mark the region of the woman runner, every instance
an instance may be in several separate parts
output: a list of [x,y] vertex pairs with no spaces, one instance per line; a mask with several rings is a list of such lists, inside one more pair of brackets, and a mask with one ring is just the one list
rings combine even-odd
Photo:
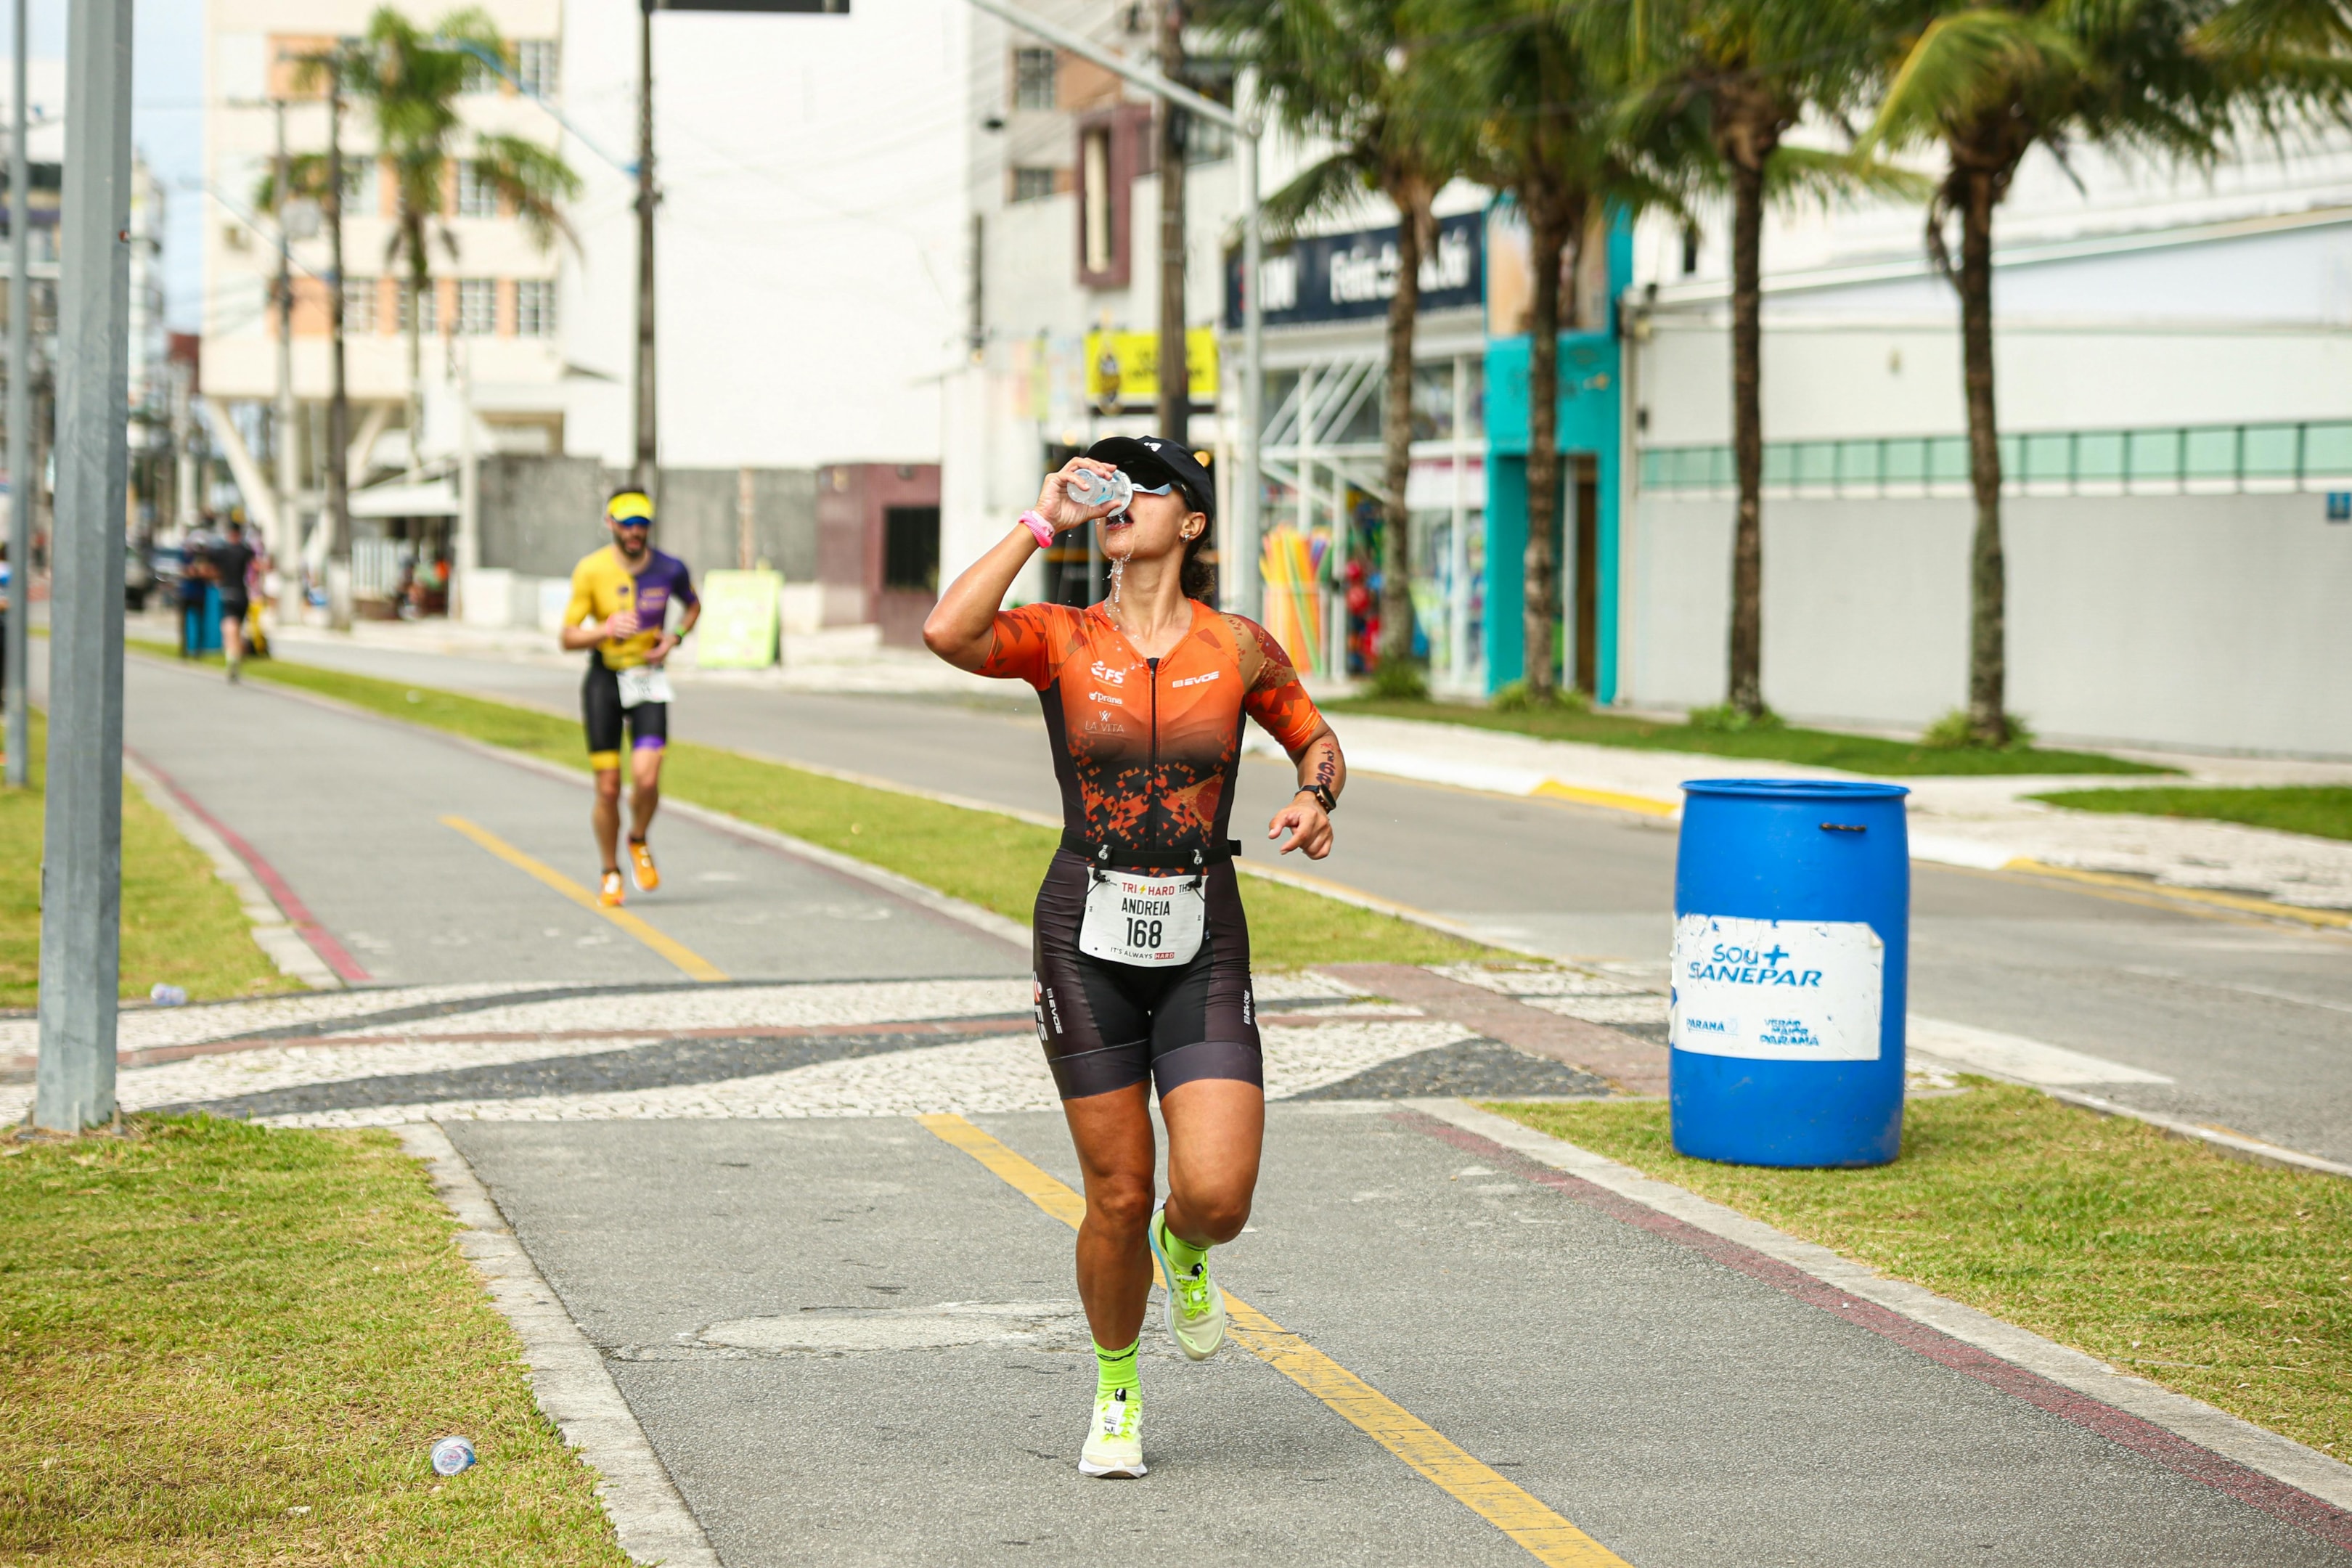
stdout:
[[[1213,569],[1201,558],[1213,520],[1213,490],[1204,468],[1182,447],[1153,437],[1110,437],[1045,480],[1035,510],[950,585],[925,624],[927,646],[959,668],[1027,681],[1040,692],[1064,801],[1065,832],[1035,903],[1034,961],[1037,1025],[1083,1170],[1087,1211],[1076,1242],[1077,1278],[1098,1360],[1098,1394],[1078,1469],[1097,1478],[1144,1476],[1136,1355],[1156,1257],[1168,1288],[1165,1326],[1187,1358],[1213,1354],[1225,1334],[1224,1301],[1206,1266],[1211,1247],[1238,1236],[1250,1215],[1265,1125],[1261,1055],[1248,968],[1248,933],[1226,835],[1245,715],[1257,721],[1295,760],[1300,789],[1268,825],[1267,836],[1319,860],[1333,842],[1328,816],[1346,777],[1339,746],[1278,644],[1255,622],[1212,609]],[[1022,567],[1057,533],[1096,521],[1113,574],[1108,600],[1083,610],[1050,604],[999,608]],[[1135,490],[1124,511],[1074,502],[1065,489],[1080,470],[1127,474]],[[1155,1142],[1146,1086],[1156,1081],[1169,1139],[1167,1202],[1154,1208]]]

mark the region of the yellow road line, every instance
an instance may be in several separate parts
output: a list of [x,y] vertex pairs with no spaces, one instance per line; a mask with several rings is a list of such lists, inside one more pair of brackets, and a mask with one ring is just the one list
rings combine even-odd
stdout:
[[602,907],[590,890],[470,821],[455,816],[443,816],[441,822],[582,907],[610,921],[695,980],[705,982],[725,982],[729,976],[700,956],[625,909]]
[[1663,817],[1677,816],[1681,807],[1675,804],[1624,793],[1570,785],[1547,778],[1530,792],[1533,795]]
[[2166,902],[2186,901],[2326,928],[2352,929],[2352,912],[2294,906],[2247,896],[2154,883],[2144,879],[2060,867],[2021,857],[2004,863],[2003,871],[2063,879],[2094,886],[2124,889]]
[[[1538,1500],[1297,1335],[1227,1292],[1230,1327],[1239,1342],[1519,1544],[1539,1562],[1559,1568],[1630,1568],[1630,1564]],[[968,1154],[1052,1215],[1076,1228],[1085,1214],[1080,1195],[995,1138],[957,1115],[935,1114],[917,1118],[927,1130]]]

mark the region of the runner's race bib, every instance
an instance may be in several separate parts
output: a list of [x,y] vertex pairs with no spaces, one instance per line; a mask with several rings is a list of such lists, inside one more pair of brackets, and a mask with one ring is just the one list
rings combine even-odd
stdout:
[[1155,967],[1184,964],[1196,954],[1203,935],[1205,905],[1201,879],[1193,876],[1150,877],[1114,870],[1092,869],[1079,938],[1079,950],[1089,956],[1137,966]]
[[650,666],[641,666],[617,671],[617,678],[621,707],[628,710],[645,703],[667,703],[672,700],[672,691],[665,668]]

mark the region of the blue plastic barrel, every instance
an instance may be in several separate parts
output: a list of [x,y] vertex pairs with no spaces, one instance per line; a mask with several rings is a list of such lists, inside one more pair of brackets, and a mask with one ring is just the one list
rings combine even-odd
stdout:
[[1899,1152],[1903,1099],[1909,881],[1905,788],[1872,783],[1768,779],[1689,781],[1677,852],[1669,1089],[1673,1146],[1685,1155],[1735,1163],[1790,1167],[1860,1166],[1890,1163]]

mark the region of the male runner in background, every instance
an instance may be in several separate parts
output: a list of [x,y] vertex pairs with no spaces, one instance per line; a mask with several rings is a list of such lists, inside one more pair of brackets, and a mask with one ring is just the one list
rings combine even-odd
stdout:
[[[663,663],[698,617],[699,605],[685,563],[649,546],[655,508],[645,492],[625,488],[609,498],[604,517],[614,541],[576,564],[560,641],[566,649],[593,648],[583,689],[583,717],[597,792],[592,819],[604,860],[599,903],[614,908],[625,900],[618,858],[621,737],[625,721],[631,739],[631,828],[628,840],[631,874],[639,890],[652,891],[660,880],[646,840],[657,804],[670,689]],[[684,607],[677,633],[666,629],[666,615],[673,599]]]
[[245,619],[249,607],[249,581],[257,552],[245,542],[243,523],[233,519],[226,524],[224,542],[206,552],[219,597],[220,633],[229,682],[241,680]]

